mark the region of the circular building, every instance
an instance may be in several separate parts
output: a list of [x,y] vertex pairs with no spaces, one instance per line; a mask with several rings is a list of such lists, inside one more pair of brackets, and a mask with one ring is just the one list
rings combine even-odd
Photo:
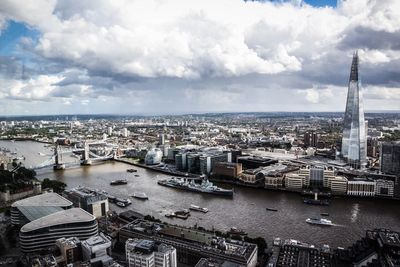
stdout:
[[163,154],[161,150],[158,148],[152,148],[152,149],[148,151],[145,157],[145,164],[148,165],[153,165],[160,164],[162,159]]

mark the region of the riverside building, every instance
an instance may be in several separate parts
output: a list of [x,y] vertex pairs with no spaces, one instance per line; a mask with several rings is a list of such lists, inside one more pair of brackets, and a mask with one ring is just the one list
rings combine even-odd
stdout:
[[252,267],[256,266],[257,260],[257,245],[250,243],[218,237],[212,233],[192,228],[161,223],[156,223],[139,219],[121,228],[119,235],[120,242],[125,242],[131,238],[150,240],[156,242],[164,243],[173,246],[177,252],[177,262],[194,267],[201,258],[213,258],[225,261],[229,261],[240,265]]
[[81,240],[85,240],[93,236],[98,234],[98,225],[95,217],[91,214],[80,208],[73,208],[65,210],[59,211],[35,220],[24,225],[20,230],[19,236],[21,251],[24,253],[37,252],[54,246],[58,238],[67,237],[75,236]]
[[346,108],[343,123],[343,132],[341,154],[353,168],[364,168],[367,161],[367,142],[366,138],[367,126],[364,118],[363,99],[361,89],[361,80],[359,76],[359,58],[356,51],[353,56],[349,81]]
[[107,196],[105,195],[85,187],[78,187],[68,190],[66,190],[63,194],[65,197],[72,201],[75,207],[81,208],[92,214],[97,218],[105,216],[109,210],[109,205]]

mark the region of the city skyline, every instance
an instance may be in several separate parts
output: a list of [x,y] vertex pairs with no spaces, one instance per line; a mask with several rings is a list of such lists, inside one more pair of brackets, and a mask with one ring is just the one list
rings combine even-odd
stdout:
[[0,80],[3,86],[0,90],[0,115],[93,114],[127,114],[152,115],[221,112],[277,112],[281,111],[300,112],[344,112],[346,100],[347,67],[353,51],[358,49],[362,68],[366,111],[398,111],[400,96],[400,53],[397,45],[400,28],[399,15],[400,3],[393,0],[375,2],[369,1],[243,1],[216,2],[208,1],[179,3],[175,1],[136,3],[87,2],[83,4],[69,5],[63,1],[37,1],[33,4],[22,4],[18,1],[4,1],[0,6]]

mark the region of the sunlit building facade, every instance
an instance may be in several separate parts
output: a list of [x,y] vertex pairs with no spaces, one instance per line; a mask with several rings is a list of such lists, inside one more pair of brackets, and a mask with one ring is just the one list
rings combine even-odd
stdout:
[[359,60],[357,52],[354,53],[352,62],[348,90],[345,114],[343,124],[343,133],[341,153],[342,157],[354,168],[363,168],[366,164],[366,123],[364,118],[363,99],[361,89],[361,81],[359,77]]

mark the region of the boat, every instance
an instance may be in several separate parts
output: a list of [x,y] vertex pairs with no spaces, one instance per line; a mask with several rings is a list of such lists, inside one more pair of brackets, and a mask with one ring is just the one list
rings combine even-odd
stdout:
[[119,198],[115,198],[115,200],[114,200],[117,205],[119,205],[116,203],[122,203],[126,206],[130,205],[132,203],[130,199]]
[[139,175],[137,174],[133,175],[136,177],[139,177]]
[[172,177],[171,179],[163,180],[158,181],[158,184],[164,186],[180,189],[195,192],[212,194],[226,196],[233,196],[233,190],[231,189],[224,189],[216,186],[207,179],[203,178],[200,184],[195,182],[194,179],[189,179],[177,177]]
[[165,217],[170,218],[177,218],[186,220],[190,215],[190,214],[189,210],[185,209],[184,210],[180,210],[173,212],[165,214]]
[[138,199],[147,200],[148,200],[148,196],[143,192],[136,193],[136,192],[131,196]]
[[332,226],[333,224],[331,220],[320,218],[310,218],[306,219],[306,222],[310,224],[320,225],[325,226]]
[[267,211],[276,211],[274,212],[278,211],[278,209],[272,208],[266,208]]
[[41,152],[38,152],[38,155],[42,156],[46,156],[47,155]]
[[305,198],[304,200],[303,198],[303,203],[311,205],[319,205],[326,206],[330,205],[330,201],[327,199],[315,199]]
[[127,207],[128,205],[122,202],[116,202],[115,204],[120,207]]
[[119,180],[114,180],[110,182],[110,185],[123,185],[127,184],[127,180],[125,179],[117,179]]
[[329,216],[329,213],[328,213],[322,212],[324,213],[320,213],[321,216]]
[[137,170],[135,169],[127,169],[127,172],[132,173],[137,172]]
[[192,204],[189,209],[195,211],[199,211],[205,213],[207,213],[209,210],[207,208],[203,208],[196,205],[194,205]]
[[238,229],[235,227],[231,227],[231,228],[227,233],[227,234],[234,235],[247,235],[247,233],[243,230]]

